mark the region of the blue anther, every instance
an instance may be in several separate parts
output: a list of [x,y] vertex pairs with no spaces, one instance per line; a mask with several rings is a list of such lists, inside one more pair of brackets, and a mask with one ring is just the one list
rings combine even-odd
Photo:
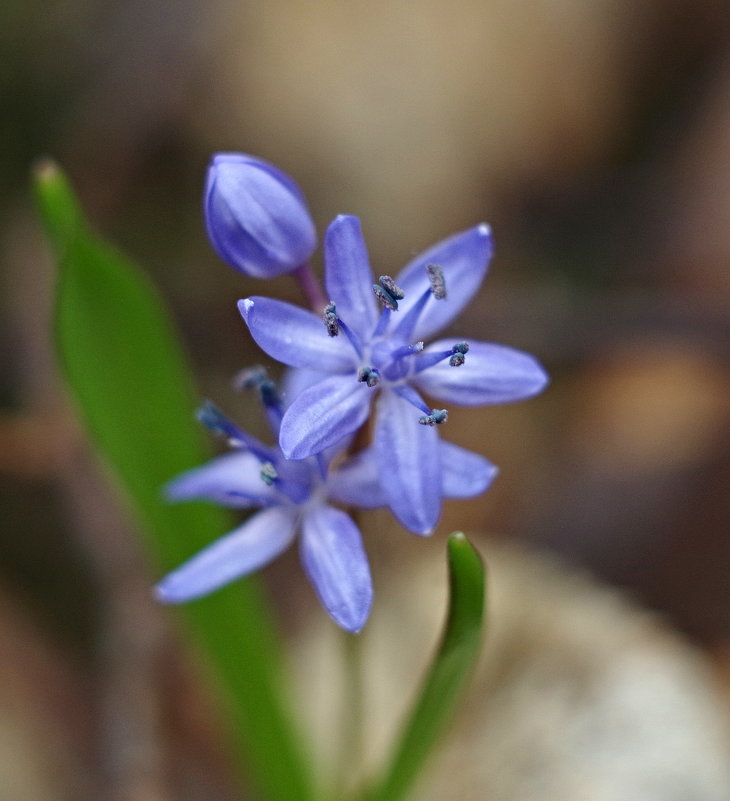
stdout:
[[390,276],[382,275],[379,279],[379,283],[373,285],[373,291],[380,302],[387,308],[393,311],[398,310],[398,301],[404,297],[404,292],[398,287]]
[[231,421],[210,401],[206,400],[196,413],[197,419],[211,431],[216,434],[226,437],[231,445],[240,447],[245,445],[246,439],[244,432],[240,429]]
[[216,434],[225,437],[229,445],[236,448],[245,448],[255,455],[262,462],[270,460],[271,456],[271,450],[256,438],[241,429],[227,417],[210,401],[206,400],[196,413],[197,419],[211,431]]
[[394,299],[399,300],[405,298],[405,293],[395,283],[392,277],[385,275],[381,275],[379,278],[379,283]]
[[268,461],[261,464],[260,477],[267,486],[271,486],[273,484],[274,480],[278,478],[278,473],[272,462]]
[[423,425],[433,426],[436,425],[440,425],[448,421],[448,412],[446,409],[438,410],[433,408],[431,414],[420,417],[418,422]]
[[397,300],[392,297],[387,291],[378,284],[373,284],[373,291],[376,297],[384,306],[392,311],[396,311],[398,308]]
[[239,389],[256,389],[263,404],[267,409],[280,409],[281,405],[281,400],[276,389],[276,385],[269,377],[266,369],[260,366],[256,366],[251,368],[247,368],[239,372],[234,379],[234,386]]
[[450,366],[455,367],[463,365],[465,361],[465,354],[469,351],[469,346],[467,342],[462,342],[454,345],[452,349],[452,354],[449,360]]
[[375,368],[366,366],[360,368],[358,371],[358,381],[361,382],[366,383],[368,387],[374,387],[379,383],[380,377],[379,371]]

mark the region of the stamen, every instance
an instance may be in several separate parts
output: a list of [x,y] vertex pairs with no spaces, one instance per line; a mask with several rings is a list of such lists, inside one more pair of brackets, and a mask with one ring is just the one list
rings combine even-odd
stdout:
[[241,430],[231,421],[210,401],[205,401],[203,405],[197,410],[196,415],[197,419],[212,432],[219,435],[224,436],[232,447],[240,447],[245,446],[246,442],[245,432]]
[[233,380],[233,385],[236,390],[257,388],[261,382],[268,379],[268,373],[264,367],[258,365],[243,369],[236,374]]
[[431,426],[444,424],[448,419],[448,411],[445,409],[439,410],[433,409],[430,414],[420,417],[418,422],[423,425]]
[[432,296],[430,287],[422,294],[400,320],[393,332],[395,336],[406,340],[410,338],[415,328],[417,322],[428,301]]
[[442,268],[435,264],[429,264],[425,266],[430,286],[408,310],[395,329],[394,333],[407,340],[415,329],[418,320],[431,297],[437,300],[446,299],[446,287]]
[[281,400],[276,389],[276,385],[269,377],[266,369],[260,366],[256,366],[251,368],[247,368],[239,372],[234,379],[234,387],[238,389],[256,389],[264,406],[268,409],[273,408],[279,409],[281,405]]
[[450,350],[444,351],[432,351],[424,353],[416,362],[415,367],[415,372],[419,373],[437,364],[445,359],[449,359],[449,364],[454,367],[461,366],[465,360],[465,355],[469,349],[469,345],[464,341],[453,346]]
[[379,278],[379,283],[394,299],[399,300],[405,297],[404,291],[396,285],[392,277],[385,275],[381,275]]
[[415,343],[402,346],[393,351],[390,358],[394,361],[401,359],[405,357],[421,353],[424,348],[423,340]]
[[334,302],[330,301],[324,308],[323,319],[329,335],[331,337],[337,336],[339,333],[340,327],[336,312],[336,306]]
[[358,373],[358,381],[361,382],[366,383],[368,387],[375,387],[379,382],[380,378],[380,374],[378,370],[368,366],[359,368]]
[[431,292],[436,300],[445,299],[447,295],[445,281],[442,268],[438,265],[434,264],[428,264],[425,269],[426,269],[431,287]]
[[270,449],[258,440],[239,428],[228,418],[210,401],[206,400],[202,406],[196,411],[196,416],[199,421],[215,434],[225,437],[229,445],[235,448],[246,448],[263,462],[271,459]]
[[465,354],[469,351],[469,346],[467,342],[462,342],[454,345],[452,349],[452,355],[449,361],[450,366],[455,367],[463,365],[465,361]]
[[263,481],[267,486],[271,486],[273,484],[274,480],[278,478],[278,473],[274,465],[269,460],[261,465],[260,476]]
[[277,391],[276,385],[268,376],[266,369],[260,366],[241,370],[234,379],[234,386],[238,389],[255,389],[264,407],[268,423],[274,435],[278,437],[283,413],[282,403]]
[[393,311],[398,310],[398,301],[405,296],[403,291],[398,287],[390,276],[384,275],[379,277],[379,284],[373,284],[373,291],[380,302],[387,308]]
[[389,293],[378,284],[373,284],[373,291],[377,299],[387,308],[393,311],[397,310],[398,306],[397,300],[392,297]]
[[407,384],[401,384],[393,387],[394,392],[406,401],[427,415],[431,413],[431,409],[425,403],[417,391]]
[[339,326],[345,334],[359,357],[362,358],[363,352],[362,344],[359,337],[345,324],[343,320],[338,317],[337,320]]
[[391,309],[383,306],[377,325],[372,337],[374,339],[378,337],[384,333],[391,316]]

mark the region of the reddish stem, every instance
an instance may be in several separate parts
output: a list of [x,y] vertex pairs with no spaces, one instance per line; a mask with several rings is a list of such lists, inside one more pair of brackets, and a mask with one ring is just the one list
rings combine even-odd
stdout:
[[305,263],[292,272],[313,311],[318,314],[321,314],[328,301],[323,291],[319,281],[313,272],[309,263]]

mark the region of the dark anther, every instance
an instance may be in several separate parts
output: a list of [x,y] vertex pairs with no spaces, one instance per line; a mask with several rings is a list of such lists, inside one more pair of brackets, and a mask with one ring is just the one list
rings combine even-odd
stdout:
[[462,342],[454,345],[452,349],[452,354],[449,360],[450,366],[455,367],[463,365],[465,361],[465,355],[469,350],[469,346],[467,342]]
[[239,389],[254,389],[258,391],[261,400],[264,406],[268,407],[280,405],[281,402],[277,392],[276,385],[269,377],[266,369],[260,366],[256,366],[239,371],[234,380],[234,386]]
[[435,264],[428,264],[425,269],[426,269],[431,287],[432,294],[435,299],[446,299],[446,287],[442,268]]
[[394,299],[399,300],[404,298],[405,294],[395,283],[392,277],[385,275],[379,276],[379,283]]
[[448,421],[448,412],[445,408],[441,410],[433,409],[431,414],[420,417],[418,422],[422,425],[432,426],[442,424]]
[[222,436],[226,438],[232,447],[239,447],[243,445],[244,441],[244,435],[236,425],[228,418],[210,401],[206,400],[203,404],[197,411],[196,415],[197,419],[213,433]]
[[330,301],[324,308],[323,319],[329,335],[331,337],[338,336],[340,328],[337,316],[335,303]]
[[384,306],[393,311],[398,310],[398,300],[404,298],[404,292],[398,287],[390,276],[383,275],[379,279],[379,284],[373,284],[373,290],[377,298]]
[[271,486],[278,475],[275,466],[270,462],[265,462],[261,465],[260,476],[261,478],[267,486]]
[[265,368],[261,366],[255,366],[241,370],[235,377],[234,386],[239,389],[257,389],[262,382],[268,380],[268,374]]
[[261,400],[265,407],[279,406],[281,402],[274,382],[268,378],[260,382],[258,389]]
[[366,383],[368,387],[375,387],[379,382],[379,373],[377,369],[370,367],[363,367],[358,370],[358,381],[361,382]]

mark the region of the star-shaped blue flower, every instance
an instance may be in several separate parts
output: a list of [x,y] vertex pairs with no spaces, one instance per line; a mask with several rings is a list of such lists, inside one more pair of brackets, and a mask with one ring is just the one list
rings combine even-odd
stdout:
[[[357,633],[367,621],[373,596],[369,567],[359,529],[349,515],[331,503],[371,509],[386,505],[372,448],[330,466],[331,458],[341,459],[336,449],[301,461],[287,461],[278,447],[269,447],[240,429],[209,402],[199,411],[200,420],[215,432],[224,436],[235,449],[177,477],[166,487],[167,496],[173,501],[207,500],[233,508],[259,508],[263,509],[170,573],[155,587],[158,598],[165,603],[180,603],[198,598],[271,562],[293,542],[299,532],[301,562],[324,608],[342,628]],[[443,473],[442,493],[447,497],[464,498],[484,492],[498,470],[483,457],[447,442],[439,443]],[[273,385],[260,370],[246,372],[246,381],[257,385],[273,430],[278,432],[282,409]],[[299,370],[300,375],[290,377],[288,394],[293,396],[312,379]]]
[[436,426],[446,421],[448,411],[427,406],[419,390],[441,401],[463,405],[499,404],[524,399],[541,392],[548,378],[537,360],[523,352],[496,344],[453,339],[436,341],[424,348],[423,341],[454,320],[478,290],[492,254],[491,231],[484,223],[440,242],[411,261],[397,277],[382,276],[375,284],[358,218],[339,215],[329,227],[325,238],[326,288],[331,301],[320,316],[299,307],[262,296],[239,301],[239,308],[255,341],[272,357],[290,366],[314,369],[324,374],[323,379],[301,393],[288,408],[281,425],[280,446],[288,459],[304,459],[329,448],[364,424],[377,395],[374,435],[374,455],[380,482],[391,510],[404,526],[419,534],[429,534],[437,524],[442,502],[443,466]]
[[[259,512],[203,550],[166,576],[155,588],[158,599],[167,603],[185,602],[207,594],[230,582],[265,566],[290,546],[299,531],[300,553],[302,564],[324,608],[341,627],[352,632],[358,632],[367,620],[372,600],[372,586],[369,566],[359,529],[347,513],[330,505],[329,499],[338,500],[337,487],[342,485],[345,496],[351,480],[347,474],[337,482],[337,471],[328,474],[328,464],[333,452],[298,462],[287,461],[278,447],[267,446],[235,425],[211,403],[206,403],[199,412],[200,420],[214,431],[225,436],[235,449],[177,477],[165,488],[168,498],[175,501],[208,500],[233,508],[262,508]],[[271,383],[266,379],[262,393],[270,423],[277,432],[282,410]]]

